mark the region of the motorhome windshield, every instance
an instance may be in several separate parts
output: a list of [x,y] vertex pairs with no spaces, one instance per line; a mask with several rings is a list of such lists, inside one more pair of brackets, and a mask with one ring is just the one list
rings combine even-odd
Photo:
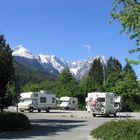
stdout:
[[32,103],[32,99],[24,99],[24,101],[22,102],[27,103]]
[[21,103],[24,102],[25,99],[19,99],[20,104]]
[[61,101],[61,104],[70,104],[72,102],[68,101]]
[[105,98],[97,98],[97,101],[100,102],[105,102]]

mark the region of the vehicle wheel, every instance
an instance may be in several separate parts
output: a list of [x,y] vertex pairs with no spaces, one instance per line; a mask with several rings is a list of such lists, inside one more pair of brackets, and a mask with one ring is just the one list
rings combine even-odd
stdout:
[[32,106],[30,109],[29,107],[29,112],[31,112],[32,113],[34,109],[33,108]]
[[66,110],[70,110],[69,106],[68,108],[67,106]]
[[38,112],[41,112],[41,109],[38,109]]
[[96,114],[93,114],[93,117],[96,117]]
[[106,117],[110,117],[110,114],[106,114]]
[[49,113],[50,111],[49,107],[48,109],[47,107],[46,112]]
[[114,117],[116,117],[116,113],[114,113]]

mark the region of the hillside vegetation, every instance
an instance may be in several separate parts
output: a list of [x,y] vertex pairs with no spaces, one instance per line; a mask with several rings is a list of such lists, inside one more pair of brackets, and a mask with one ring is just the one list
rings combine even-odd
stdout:
[[20,84],[21,85],[23,85],[30,82],[34,83],[38,83],[42,82],[46,80],[50,80],[50,81],[55,79],[55,76],[51,74],[48,72],[43,72],[45,73],[35,70],[31,69],[23,65],[18,63],[19,62],[14,61],[15,73],[18,78],[19,78]]

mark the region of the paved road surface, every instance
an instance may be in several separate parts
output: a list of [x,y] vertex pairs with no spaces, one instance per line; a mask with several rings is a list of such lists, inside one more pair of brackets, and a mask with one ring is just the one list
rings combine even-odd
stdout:
[[91,130],[108,121],[113,120],[123,119],[134,118],[140,119],[140,113],[121,113],[120,116],[116,117],[117,118],[111,117],[102,117],[98,116],[94,118],[88,113],[85,111],[66,111],[54,110],[49,113],[44,112],[38,113],[37,112],[31,113],[25,112],[24,114],[28,116],[31,121],[31,129],[22,131],[12,132],[1,132],[0,135],[0,139],[21,140],[69,140],[93,140],[89,135]]

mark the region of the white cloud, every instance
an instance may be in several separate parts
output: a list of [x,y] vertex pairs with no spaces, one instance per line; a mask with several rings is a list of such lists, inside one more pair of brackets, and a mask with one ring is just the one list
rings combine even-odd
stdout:
[[88,52],[92,51],[91,50],[91,48],[92,46],[88,44],[84,45],[83,47],[87,49]]

